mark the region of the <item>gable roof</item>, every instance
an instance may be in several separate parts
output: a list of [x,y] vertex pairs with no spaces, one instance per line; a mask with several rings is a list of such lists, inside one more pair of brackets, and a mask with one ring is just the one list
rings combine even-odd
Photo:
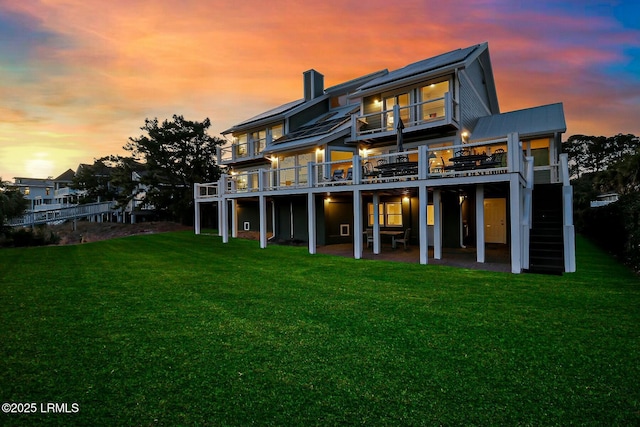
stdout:
[[471,134],[473,140],[485,139],[503,136],[513,132],[518,132],[520,137],[532,137],[552,134],[557,133],[562,133],[566,131],[566,125],[562,103],[552,104],[483,117],[479,118]]
[[279,116],[283,118],[286,113],[305,103],[305,99],[300,99],[295,101],[289,102],[259,114],[233,126],[230,128],[222,132],[222,135],[228,134],[234,132],[250,125],[254,125],[256,126],[261,122],[266,120],[271,121],[277,120]]
[[55,177],[55,181],[65,181],[72,182],[75,175],[75,172],[71,169],[69,169],[63,173],[56,178]]
[[483,43],[465,48],[455,50],[413,63],[399,69],[390,72],[361,86],[359,91],[367,92],[372,89],[392,83],[399,80],[404,80],[411,77],[418,76],[450,68],[462,64],[478,55],[487,49],[487,43]]

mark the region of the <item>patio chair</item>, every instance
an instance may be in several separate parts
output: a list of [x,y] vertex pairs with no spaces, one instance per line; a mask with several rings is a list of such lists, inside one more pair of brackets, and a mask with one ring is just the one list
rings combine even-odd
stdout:
[[409,243],[411,228],[407,228],[404,233],[404,237],[395,239],[396,244],[401,243],[404,245],[404,249],[406,250]]
[[340,181],[344,179],[344,169],[335,169],[333,172],[331,179],[331,181]]
[[348,180],[352,180],[353,178],[353,168],[351,167],[349,167],[347,171],[346,178],[344,179]]
[[369,244],[373,245],[373,229],[369,228],[367,228],[365,232],[366,234],[366,242],[367,248],[371,245]]

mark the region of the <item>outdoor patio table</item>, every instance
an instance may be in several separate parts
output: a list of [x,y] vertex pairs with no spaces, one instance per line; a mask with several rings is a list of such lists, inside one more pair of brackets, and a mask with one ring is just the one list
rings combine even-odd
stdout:
[[462,155],[453,157],[448,160],[454,163],[454,165],[445,167],[445,169],[452,170],[461,170],[474,169],[480,162],[484,161],[489,157],[485,154],[470,154],[468,155]]
[[[404,231],[383,230],[381,230],[379,234],[382,236],[383,235],[387,236],[391,236],[392,242],[392,248],[396,250],[396,239],[397,237],[401,237],[404,235]],[[363,234],[366,235],[366,231],[367,230],[363,231]]]
[[382,176],[405,175],[417,173],[418,163],[417,161],[404,161],[402,162],[395,162],[380,164],[376,166],[376,169],[381,172]]

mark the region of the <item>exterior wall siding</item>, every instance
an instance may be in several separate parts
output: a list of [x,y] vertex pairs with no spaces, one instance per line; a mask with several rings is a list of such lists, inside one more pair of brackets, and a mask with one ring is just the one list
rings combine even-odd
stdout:
[[[466,76],[459,76],[460,84],[460,98],[459,98],[461,113],[461,123],[464,129],[473,129],[478,118],[489,115],[485,106],[488,106],[488,100],[486,96],[486,90],[485,86],[482,82],[483,78],[482,69],[477,61],[463,71]],[[470,85],[469,80],[471,81],[473,87]]]

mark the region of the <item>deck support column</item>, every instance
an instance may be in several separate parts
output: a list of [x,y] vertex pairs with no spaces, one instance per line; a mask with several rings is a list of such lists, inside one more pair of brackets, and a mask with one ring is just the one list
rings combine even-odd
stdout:
[[228,224],[229,226],[228,209],[228,201],[226,198],[222,198],[220,202],[221,229],[222,243],[228,243],[229,239],[229,229]]
[[477,263],[485,263],[485,223],[484,200],[484,186],[480,184],[476,186],[476,241]]
[[381,248],[380,223],[379,222],[379,204],[380,204],[378,192],[374,191],[373,196],[373,254],[380,254]]
[[263,195],[259,195],[259,224],[260,244],[260,248],[267,248],[267,218],[266,197]]
[[362,199],[360,190],[353,190],[353,214],[354,224],[353,228],[354,256],[355,259],[361,259],[363,251],[363,237],[362,208]]
[[219,197],[217,205],[218,213],[218,236],[222,236],[223,231],[224,227],[224,219],[223,204],[225,203],[225,199],[221,196],[224,194],[224,190],[226,185],[226,176],[224,173],[220,178],[218,182],[218,186],[220,194],[220,199]]
[[315,194],[310,192],[307,196],[308,225],[308,245],[310,254],[316,254],[317,247],[316,230],[316,198]]
[[441,189],[434,189],[433,193],[434,215],[434,259],[441,259],[442,255],[442,218],[441,195]]
[[199,188],[198,184],[194,184],[194,231],[196,235],[199,235],[201,231],[201,227],[200,222],[201,224],[200,215],[200,203],[198,202],[199,192]]
[[231,220],[232,224],[231,229],[231,237],[233,238],[237,238],[238,225],[237,208],[237,200],[233,199],[231,201]]
[[428,264],[428,220],[427,216],[428,196],[427,185],[421,185],[419,188],[418,201],[419,199],[419,230],[420,264]]
[[511,174],[510,185],[510,209],[511,255],[511,269],[512,273],[521,273],[522,271],[521,257],[522,253],[521,222],[522,213],[521,202],[521,195],[519,179],[519,174]]

